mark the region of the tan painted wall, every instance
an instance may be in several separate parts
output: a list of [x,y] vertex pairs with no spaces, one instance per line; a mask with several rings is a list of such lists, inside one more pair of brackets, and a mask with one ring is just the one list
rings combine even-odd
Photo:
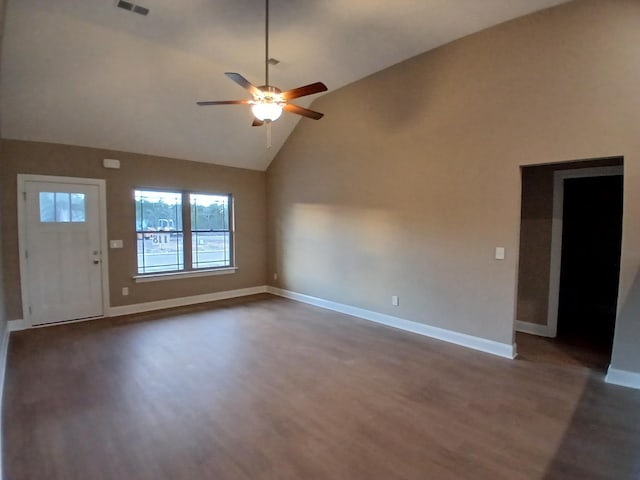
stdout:
[[[6,302],[5,298],[4,279],[2,255],[0,255],[0,341],[4,338],[5,332],[7,327]],[[6,0],[0,0],[0,53],[2,50],[2,42],[4,31]],[[1,225],[4,214],[4,209],[0,203],[0,223]],[[0,250],[2,249],[3,239],[2,231],[0,228]],[[2,344],[0,343],[0,355],[4,358],[6,353],[2,350]],[[1,170],[1,166],[4,160],[0,151],[0,172]],[[0,197],[2,196],[3,188],[0,183]],[[1,113],[0,111],[0,125],[2,124]]]
[[522,169],[522,194],[517,296],[517,308],[516,319],[534,324],[547,325],[551,252],[551,238],[553,215],[554,171],[622,165],[622,159],[603,159],[591,161],[581,161],[539,166],[530,166]]
[[[110,301],[112,306],[131,304],[265,285],[266,190],[265,173],[188,161],[88,148],[43,143],[3,140],[0,151],[3,161],[1,168],[1,179],[3,215],[2,230],[7,315],[9,319],[22,318],[18,250],[16,200],[17,173],[67,176],[106,179],[107,188],[107,218],[109,239],[124,239],[124,249],[109,250]],[[238,269],[237,274],[135,284],[131,278],[136,272],[136,251],[135,212],[132,194],[135,187],[152,187],[181,188],[234,194],[236,213],[236,257]],[[104,169],[102,165],[103,158],[113,158],[121,160],[121,170]],[[121,296],[121,288],[127,286],[131,292],[128,297]]]
[[[623,312],[618,321],[613,362],[619,368],[640,371],[640,322],[624,310],[640,264],[640,121],[640,54],[640,2],[632,0],[602,1],[581,0],[506,23],[409,60],[316,100],[314,108],[327,114],[320,122],[302,121],[268,170],[269,214],[269,278],[278,271],[279,287],[510,344],[516,307],[516,288],[520,217],[520,166],[580,159],[623,156],[625,160],[625,211],[620,303]],[[494,247],[506,246],[507,260],[495,261]],[[390,296],[400,295],[400,307],[390,307]]]

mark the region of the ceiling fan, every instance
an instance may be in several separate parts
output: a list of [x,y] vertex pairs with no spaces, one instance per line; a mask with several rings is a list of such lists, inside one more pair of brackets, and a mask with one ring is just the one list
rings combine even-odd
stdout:
[[260,126],[264,124],[269,124],[279,118],[283,110],[316,120],[322,118],[324,114],[290,103],[290,100],[317,93],[327,91],[327,87],[320,81],[283,92],[278,88],[269,84],[269,0],[265,0],[266,4],[265,23],[265,85],[256,87],[239,73],[228,72],[224,74],[233,81],[250,92],[253,98],[249,100],[203,101],[196,102],[199,106],[218,105],[251,105],[254,118],[252,126]]

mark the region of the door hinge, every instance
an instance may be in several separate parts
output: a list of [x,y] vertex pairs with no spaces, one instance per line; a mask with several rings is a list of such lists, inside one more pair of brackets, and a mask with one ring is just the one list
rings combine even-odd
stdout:
[[28,250],[25,250],[25,259],[28,259]]
[[27,192],[25,191],[21,193],[23,193],[23,196],[25,202],[27,199]]
[[32,313],[32,309],[30,305],[29,307],[29,313],[31,316]]

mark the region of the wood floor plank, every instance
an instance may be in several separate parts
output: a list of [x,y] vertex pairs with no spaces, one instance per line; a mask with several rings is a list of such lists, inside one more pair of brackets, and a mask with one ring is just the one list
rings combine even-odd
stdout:
[[603,383],[600,371],[569,363],[548,363],[522,360],[511,361],[269,295],[261,295],[190,308],[18,332],[11,334],[3,409],[3,457],[6,480],[201,479],[234,480],[343,479],[347,480],[490,479],[520,480],[591,479],[637,480],[640,476],[640,392]]

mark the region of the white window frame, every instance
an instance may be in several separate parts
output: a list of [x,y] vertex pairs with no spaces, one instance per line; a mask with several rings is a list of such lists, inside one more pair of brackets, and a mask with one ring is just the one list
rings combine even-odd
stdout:
[[[183,262],[183,269],[150,273],[137,273],[132,277],[136,283],[143,283],[182,278],[189,278],[218,275],[234,274],[237,270],[235,252],[235,209],[234,196],[230,193],[199,191],[184,189],[171,189],[152,187],[135,187],[132,196],[135,205],[136,192],[165,192],[182,196],[182,208]],[[191,219],[191,207],[190,198],[191,194],[200,195],[206,195],[223,196],[228,198],[228,204],[230,247],[230,265],[217,267],[193,268],[192,260],[192,239],[193,229]],[[138,232],[136,219],[135,229],[136,241],[136,272],[138,269],[137,236]]]

